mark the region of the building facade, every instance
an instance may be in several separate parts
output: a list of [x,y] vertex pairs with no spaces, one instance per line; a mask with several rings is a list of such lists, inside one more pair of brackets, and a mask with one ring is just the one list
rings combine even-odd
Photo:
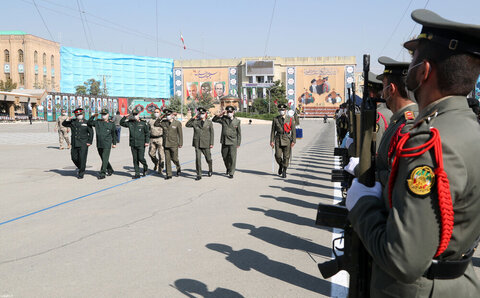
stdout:
[[13,83],[17,83],[17,88],[22,89],[44,89],[48,91],[60,91],[60,46],[58,43],[51,41],[19,31],[0,31],[0,52],[3,69],[0,73],[0,80],[6,81],[9,77]]

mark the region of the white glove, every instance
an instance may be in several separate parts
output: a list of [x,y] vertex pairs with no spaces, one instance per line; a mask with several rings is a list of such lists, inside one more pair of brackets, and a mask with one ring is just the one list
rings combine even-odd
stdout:
[[353,144],[354,141],[353,138],[347,137],[346,141],[345,142],[345,148],[346,148],[348,149],[351,144]]
[[355,175],[354,172],[355,168],[359,163],[359,158],[357,157],[350,157],[350,161],[349,162],[344,168],[344,170],[353,175]]
[[381,197],[382,190],[380,182],[376,182],[374,187],[368,187],[360,183],[357,178],[354,178],[352,184],[347,193],[346,206],[349,211],[354,207],[360,198],[367,196],[373,196],[379,198]]

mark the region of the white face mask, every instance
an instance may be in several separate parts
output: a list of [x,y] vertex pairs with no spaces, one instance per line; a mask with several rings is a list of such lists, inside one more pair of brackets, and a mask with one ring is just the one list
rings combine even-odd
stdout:
[[139,116],[138,114],[133,117],[137,120],[141,119],[140,118],[140,114]]
[[173,119],[174,118],[170,115],[169,114],[166,118],[168,119],[166,120],[170,120],[169,121]]
[[200,117],[203,119],[205,119],[206,115],[205,113],[201,114],[200,113]]
[[106,121],[109,119],[109,115],[107,114],[103,115],[102,114],[102,118]]
[[227,116],[230,118],[233,118],[233,112],[229,112],[228,114],[227,112]]
[[63,116],[67,116],[67,113],[62,113]]
[[154,117],[157,118],[161,117],[160,116],[160,113],[154,113]]
[[84,115],[78,115],[75,117],[79,120],[82,120],[84,117]]
[[285,115],[285,111],[283,110],[281,110],[280,113],[280,115],[284,116]]

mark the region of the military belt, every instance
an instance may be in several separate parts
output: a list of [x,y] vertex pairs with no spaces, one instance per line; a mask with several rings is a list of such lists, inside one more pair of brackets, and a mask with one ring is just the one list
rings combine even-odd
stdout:
[[159,136],[150,136],[150,139],[154,139],[162,137],[161,135]]
[[454,279],[459,277],[463,275],[466,269],[470,263],[474,252],[473,249],[470,253],[460,260],[433,260],[431,265],[423,275],[425,277],[430,280],[437,279]]

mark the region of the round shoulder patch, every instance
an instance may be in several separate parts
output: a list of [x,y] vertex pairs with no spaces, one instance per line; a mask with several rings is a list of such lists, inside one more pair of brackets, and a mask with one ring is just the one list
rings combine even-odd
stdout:
[[431,191],[431,189],[435,181],[435,175],[433,169],[429,166],[420,166],[413,169],[410,174],[410,179],[407,180],[408,189],[414,194],[421,196],[428,195]]

